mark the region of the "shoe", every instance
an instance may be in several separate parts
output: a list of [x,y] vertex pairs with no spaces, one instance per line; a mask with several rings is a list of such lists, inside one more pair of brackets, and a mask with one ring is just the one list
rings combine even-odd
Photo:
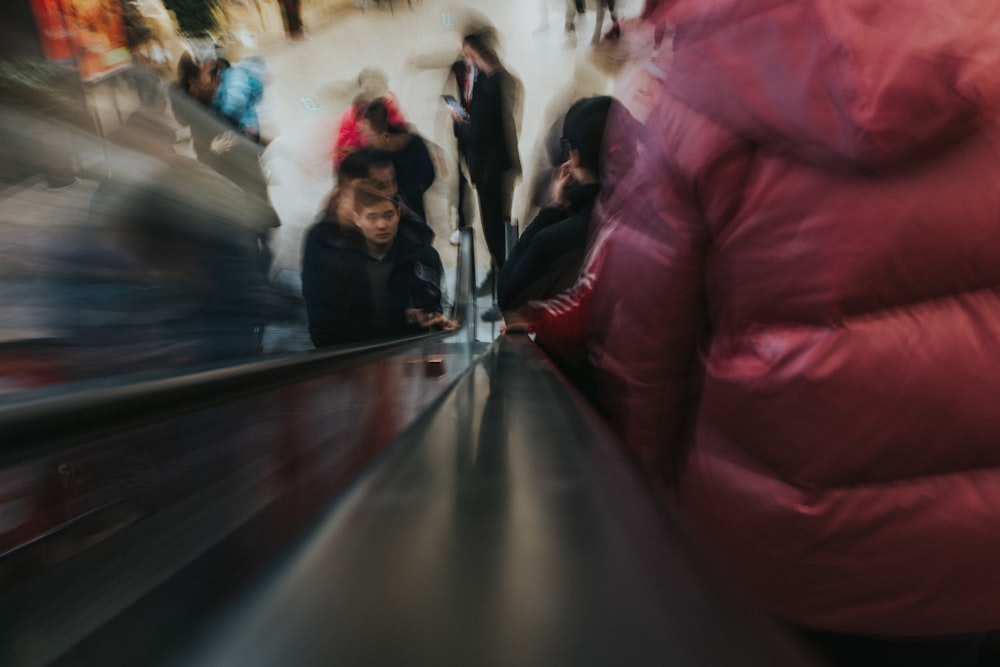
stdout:
[[460,231],[456,229],[451,235],[449,239],[450,244],[456,246],[460,245]]
[[502,320],[503,316],[498,306],[494,305],[489,309],[481,314],[481,318],[484,322],[488,322],[493,323]]
[[491,296],[493,292],[493,273],[491,269],[486,275],[480,285],[475,288],[475,297]]

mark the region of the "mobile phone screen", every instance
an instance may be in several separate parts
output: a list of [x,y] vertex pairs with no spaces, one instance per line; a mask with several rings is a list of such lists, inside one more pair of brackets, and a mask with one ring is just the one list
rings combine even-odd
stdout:
[[468,118],[468,114],[455,97],[448,95],[443,95],[442,98],[445,103],[453,110],[457,112],[458,114],[464,118]]

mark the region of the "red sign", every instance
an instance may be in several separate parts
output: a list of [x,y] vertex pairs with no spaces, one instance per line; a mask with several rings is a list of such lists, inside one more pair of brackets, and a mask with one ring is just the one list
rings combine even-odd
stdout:
[[81,79],[87,82],[97,80],[131,65],[131,56],[129,51],[122,17],[120,0],[32,0],[32,7],[35,12],[46,56],[54,60],[66,60],[70,57],[75,58]]
[[58,0],[31,0],[31,6],[35,15],[45,56],[51,60],[62,62],[72,60],[73,54],[69,32],[63,19],[61,6]]

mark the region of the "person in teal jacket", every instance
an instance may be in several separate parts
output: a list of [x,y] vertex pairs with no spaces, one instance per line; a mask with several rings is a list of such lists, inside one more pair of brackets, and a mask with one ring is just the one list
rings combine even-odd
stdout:
[[263,79],[264,63],[259,59],[250,59],[233,64],[220,59],[218,70],[218,84],[211,103],[212,108],[243,135],[254,141],[260,142],[260,124],[257,112],[257,106],[263,97],[264,85]]

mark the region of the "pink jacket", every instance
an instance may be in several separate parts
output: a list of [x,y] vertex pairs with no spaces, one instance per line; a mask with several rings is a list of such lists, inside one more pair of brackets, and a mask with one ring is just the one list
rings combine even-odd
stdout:
[[611,419],[636,457],[674,469],[679,502],[724,567],[765,606],[789,622],[835,631],[909,637],[1000,630],[1000,11],[997,0],[956,0],[945,4],[896,0],[681,0],[662,3],[654,19],[676,27],[672,67],[642,136],[644,150],[627,183],[605,207],[615,228],[593,289],[587,326],[590,353]]

